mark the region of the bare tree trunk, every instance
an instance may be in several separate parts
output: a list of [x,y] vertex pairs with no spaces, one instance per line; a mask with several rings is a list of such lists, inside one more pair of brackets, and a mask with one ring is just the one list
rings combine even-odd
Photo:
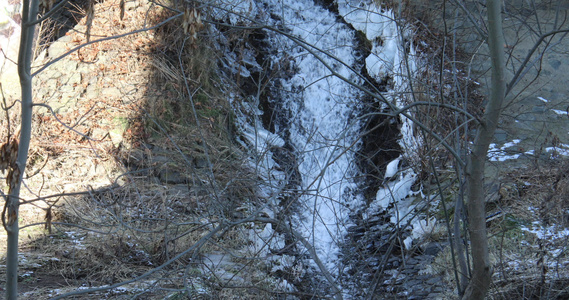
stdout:
[[468,161],[467,172],[467,188],[469,223],[469,227],[472,249],[473,273],[463,299],[484,299],[491,281],[491,268],[489,258],[488,244],[485,215],[485,200],[483,187],[485,163],[489,145],[492,140],[499,119],[506,88],[504,70],[505,70],[504,39],[502,29],[501,12],[501,0],[487,0],[488,12],[488,25],[489,33],[488,42],[492,66],[491,90],[489,100],[475,139],[473,149]]
[[18,71],[20,79],[21,89],[21,121],[19,145],[17,155],[17,164],[9,174],[9,195],[4,209],[2,218],[4,227],[7,232],[6,279],[6,299],[17,299],[18,295],[18,256],[19,226],[18,221],[20,200],[19,202],[21,184],[24,176],[31,136],[32,110],[32,83],[31,68],[35,21],[37,17],[39,3],[38,0],[24,0],[22,14],[22,28],[18,60]]
[[[463,236],[461,233],[461,228],[460,224],[463,219],[463,199],[461,195],[459,195],[455,202],[454,225],[453,223],[455,251],[457,258],[460,274],[460,280],[458,286],[459,290],[457,295],[462,296],[467,288],[468,280],[468,267],[467,263],[466,258],[467,253],[463,244]],[[463,195],[463,188],[461,185],[459,193]]]

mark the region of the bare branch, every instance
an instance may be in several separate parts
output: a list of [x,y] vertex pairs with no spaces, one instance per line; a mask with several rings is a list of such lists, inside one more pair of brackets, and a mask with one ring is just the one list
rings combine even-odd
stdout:
[[523,73],[526,69],[526,67],[534,53],[535,53],[541,44],[547,37],[555,35],[561,33],[568,33],[569,29],[565,29],[563,30],[557,30],[549,32],[545,34],[541,35],[532,48],[528,53],[526,57],[516,72],[514,76],[507,85],[506,90],[506,96],[510,93],[512,89],[517,83],[521,78],[520,78]]

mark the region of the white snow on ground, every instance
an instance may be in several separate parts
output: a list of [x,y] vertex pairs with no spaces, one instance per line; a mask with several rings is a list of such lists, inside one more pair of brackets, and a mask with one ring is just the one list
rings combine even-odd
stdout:
[[[274,61],[282,61],[283,57],[290,57],[295,63],[298,70],[290,79],[280,81],[284,91],[279,101],[284,101],[284,107],[291,112],[290,128],[291,142],[296,152],[299,171],[302,177],[301,190],[304,191],[299,198],[302,214],[296,222],[297,229],[314,246],[319,257],[333,274],[337,274],[338,244],[345,232],[344,224],[347,218],[346,204],[353,200],[344,198],[346,189],[356,189],[356,185],[349,177],[356,172],[352,148],[355,144],[360,127],[353,115],[357,108],[357,99],[358,91],[340,79],[333,76],[323,63],[307,50],[284,36],[273,35],[271,42],[280,52],[274,57]],[[273,14],[280,16],[289,34],[306,42],[309,49],[313,51],[336,72],[347,78],[354,77],[349,67],[355,64],[355,55],[353,47],[353,32],[344,24],[338,23],[334,15],[311,0],[285,0],[277,3],[271,1],[266,3]],[[343,64],[327,55],[329,54],[342,59]]]
[[[560,147],[549,147],[545,148],[546,153],[547,152],[551,152],[553,156],[554,155],[569,156],[569,150],[567,145],[564,145],[564,148]],[[553,158],[555,158],[554,156]]]
[[[259,2],[256,7],[265,9],[273,15],[281,17],[277,28],[283,28],[286,33],[305,42],[304,47],[287,37],[268,32],[269,42],[277,52],[272,59],[273,63],[282,65],[290,61],[296,68],[291,77],[279,83],[282,90],[278,100],[292,117],[289,130],[291,143],[295,150],[302,181],[300,188],[303,192],[298,199],[302,213],[296,221],[295,227],[314,247],[317,254],[331,273],[337,275],[339,244],[346,233],[348,205],[353,208],[363,204],[362,199],[346,194],[347,190],[357,190],[357,186],[351,177],[357,174],[354,153],[361,124],[357,119],[360,91],[333,75],[327,66],[340,75],[357,83],[362,82],[350,68],[356,64],[356,54],[354,47],[354,32],[346,25],[336,21],[336,16],[309,0],[284,0]],[[338,1],[340,14],[357,29],[364,31],[368,39],[374,41],[372,53],[365,61],[369,74],[379,79],[389,73],[393,78],[394,89],[384,95],[397,106],[402,106],[405,100],[399,96],[406,86],[403,52],[399,30],[390,11],[383,12],[370,1]],[[416,176],[411,170],[398,170],[398,160],[388,166],[386,177],[398,177],[380,190],[372,209],[388,207],[392,203],[397,203],[393,223],[401,222],[413,208],[408,198]],[[267,181],[276,176],[283,180],[283,174],[272,171],[276,165],[272,159],[269,150],[272,146],[283,146],[283,141],[273,134],[261,128],[258,118],[251,122],[251,113],[256,116],[255,108],[247,108],[249,113],[238,117],[244,137],[260,154],[254,162],[258,169],[266,169],[262,175]],[[413,152],[418,142],[414,138],[410,122],[402,116],[403,148]],[[267,239],[271,236],[269,228],[258,233]],[[417,232],[426,225],[417,220]],[[253,102],[250,107],[259,107]],[[241,10],[247,6],[239,4]],[[276,128],[277,133],[284,128]],[[382,39],[382,46],[377,40]]]
[[[412,74],[416,68],[414,60],[415,54],[411,45],[408,60],[409,65],[405,65],[402,33],[405,34],[405,30],[397,26],[393,12],[388,10],[383,12],[374,4],[364,1],[344,1],[338,0],[340,14],[344,16],[345,20],[359,30],[366,34],[368,40],[373,41],[371,53],[366,59],[366,65],[368,73],[375,78],[380,79],[387,75],[393,76],[394,89],[384,95],[398,107],[402,107],[407,104],[407,100],[401,96],[400,92],[408,89],[408,74]],[[414,194],[411,188],[417,176],[412,169],[401,170],[399,177],[396,181],[390,182],[380,188],[376,196],[376,200],[371,206],[370,211],[390,209],[391,222],[397,226],[406,226],[407,221],[411,220],[415,206],[409,196]],[[401,130],[402,138],[400,143],[405,152],[405,157],[412,158],[421,141],[414,136],[412,123],[406,116],[400,116],[402,123]],[[400,157],[387,165],[385,179],[392,177],[398,172],[398,165]],[[426,221],[416,217],[411,223],[412,227],[415,231],[414,239],[418,234],[424,227]],[[411,240],[406,240],[406,246],[411,247]],[[382,40],[381,46],[377,41]]]
[[505,143],[502,147],[498,147],[495,143],[490,144],[489,146],[488,155],[487,155],[490,161],[503,161],[512,159],[516,159],[520,157],[521,153],[510,154],[505,150],[512,147],[521,142],[521,140],[517,139],[516,139],[511,142]]
[[400,160],[401,162],[401,157],[398,157],[398,158],[392,161],[387,165],[384,177],[384,180],[387,179],[394,177],[397,173],[399,171],[398,167]]
[[[373,205],[380,208],[383,210],[387,209],[391,204],[399,203],[408,196],[409,196],[411,187],[415,180],[415,175],[411,173],[404,174],[406,175],[401,174],[399,180],[387,183],[385,187],[381,188],[378,192],[376,196],[376,201]],[[391,221],[397,224],[397,218]],[[395,216],[392,216],[393,219]]]
[[[152,286],[156,284],[156,282],[152,280],[142,280],[107,290],[103,290],[95,295],[101,299],[115,299],[114,297],[121,295],[130,294],[147,290],[149,286]],[[71,292],[67,287],[62,289],[54,289],[47,291],[47,297],[51,298],[67,293]],[[103,289],[109,287],[109,285],[103,285],[99,286],[82,286],[77,288],[77,290],[84,290],[88,289],[99,288]],[[31,291],[23,294],[25,296],[33,296],[37,297],[37,291]]]
[[[251,149],[250,153],[251,157],[250,166],[262,180],[262,185],[259,190],[260,196],[272,201],[277,198],[277,194],[282,191],[286,178],[286,174],[279,168],[277,163],[273,159],[273,154],[270,149],[274,147],[282,147],[285,141],[280,137],[263,128],[258,112],[258,103],[241,103],[241,105],[234,103],[233,108],[236,115],[235,121],[236,125],[245,141],[240,141],[245,149]],[[268,209],[269,217],[274,217]],[[272,202],[271,205],[276,205]]]
[[546,98],[540,97],[538,96],[537,98],[542,101],[546,103],[550,102],[548,101],[550,100],[544,99]]
[[568,113],[568,111],[553,109],[551,109],[553,112],[559,115],[567,115]]
[[[404,35],[412,35],[406,29],[398,27],[393,11],[387,10],[383,12],[376,4],[369,1],[361,0],[348,1],[342,0],[337,0],[340,13],[355,29],[363,32],[372,44],[371,54],[366,59],[366,67],[369,74],[379,80],[388,75],[392,76],[394,85],[393,90],[383,95],[390,101],[400,108],[408,104],[400,92],[409,90],[408,81],[408,74],[413,74],[416,69],[416,63],[414,59],[416,55],[413,45],[411,43],[406,66],[403,45]],[[414,136],[412,122],[405,117],[401,116],[402,125],[401,129],[402,137],[401,144],[407,155],[413,153],[422,142]]]
[[[391,11],[380,13],[376,5],[367,1],[347,1],[337,0],[340,13],[348,23],[352,24],[356,30],[359,30],[365,33],[368,40],[373,41],[371,54],[366,59],[366,66],[368,73],[380,78],[393,73],[400,64],[401,60],[399,33],[397,25],[394,21],[394,17]],[[381,47],[377,42],[378,37],[383,41]]]
[[[506,143],[499,147],[493,143],[489,145],[488,157],[490,161],[503,161],[517,159],[523,155],[535,155],[535,150],[529,150],[522,153],[522,152],[511,149],[512,150],[506,150],[513,147],[522,141],[518,139],[515,139],[511,142]],[[548,147],[541,150],[547,153],[551,153],[551,158],[555,158],[557,156],[569,156],[569,145],[565,144],[561,144],[560,146],[556,147]]]
[[552,242],[556,240],[563,240],[569,237],[569,229],[565,228],[559,228],[559,226],[553,225],[549,226],[545,226],[540,222],[536,221],[529,227],[523,226],[520,228],[524,231],[534,234],[537,238],[542,239],[548,240]]
[[[531,244],[524,240],[521,242],[521,246],[537,248],[544,251],[543,264],[551,270],[557,270],[560,268],[564,271],[569,264],[569,260],[567,259],[566,250],[567,241],[569,238],[569,229],[555,225],[547,226],[538,221],[534,221],[530,226],[522,226],[520,230],[535,235],[540,242]],[[531,267],[535,267],[539,258],[538,256],[537,258],[528,260],[528,259],[510,261],[510,266],[514,268]],[[559,274],[555,272],[551,272],[548,276],[555,276]]]
[[[398,26],[394,13],[390,10],[383,11],[374,3],[364,0],[348,1],[338,0],[339,11],[346,21],[354,26],[354,28],[365,33],[368,40],[372,41],[371,53],[366,59],[366,67],[369,74],[379,80],[389,74],[393,79],[393,89],[383,96],[400,108],[408,104],[409,99],[405,99],[401,92],[410,90],[408,77],[415,72],[417,68],[415,60],[416,54],[413,45],[409,44],[409,53],[405,54],[403,47],[405,37],[409,38],[412,33],[405,29]],[[414,135],[412,123],[408,118],[400,115],[402,123],[401,130],[402,138],[400,143],[407,156],[411,156],[423,142]],[[407,61],[404,59],[407,54]]]

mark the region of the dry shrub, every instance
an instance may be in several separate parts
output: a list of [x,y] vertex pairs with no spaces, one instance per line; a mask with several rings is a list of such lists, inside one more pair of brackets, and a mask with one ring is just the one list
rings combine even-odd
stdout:
[[[493,285],[488,299],[566,299],[567,274],[566,270],[567,258],[567,239],[565,231],[568,225],[567,218],[569,209],[567,185],[569,179],[566,175],[569,167],[566,161],[556,160],[540,161],[537,165],[517,169],[501,174],[497,191],[498,196],[486,205],[489,213],[500,211],[498,216],[487,222],[489,235],[490,257],[494,270]],[[432,273],[443,275],[449,286],[454,286],[453,265],[448,247],[439,255],[431,266]]]
[[198,215],[189,215],[186,211],[178,214],[172,207],[183,205],[192,210],[191,203],[180,197],[169,195],[157,195],[148,190],[144,191],[118,188],[95,191],[82,198],[68,198],[63,206],[59,207],[54,216],[53,222],[54,234],[37,238],[26,243],[26,248],[38,253],[52,254],[58,259],[50,260],[38,276],[57,275],[68,280],[73,280],[78,285],[87,284],[91,285],[110,284],[133,278],[161,264],[196,243],[211,228],[198,221]]
[[[155,88],[160,95],[150,95],[155,101],[150,100],[147,104],[152,116],[161,121],[172,122],[180,125],[197,126],[197,121],[206,126],[215,126],[216,131],[224,131],[226,126],[220,123],[229,112],[229,107],[222,88],[216,83],[217,73],[218,50],[215,50],[211,37],[205,36],[205,30],[197,32],[198,40],[191,42],[183,31],[184,18],[179,18],[156,29],[154,39],[154,46],[151,53]],[[158,23],[174,15],[171,11],[163,9],[157,9],[151,17],[152,22]],[[198,115],[199,120],[195,119],[194,109]],[[171,126],[165,126],[166,130]]]
[[501,217],[489,223],[491,253],[495,267],[494,286],[489,295],[490,299],[565,299],[568,295],[566,288],[567,240],[565,229],[569,224],[567,219],[569,208],[567,185],[569,180],[566,175],[568,170],[568,162],[559,160],[535,161],[535,165],[507,172],[501,176],[501,184],[498,192],[499,200],[489,203],[490,207],[503,212]]
[[[256,190],[256,178],[248,168],[247,158],[233,143],[230,108],[217,74],[217,54],[208,37],[202,37],[200,32],[194,45],[184,42],[180,20],[162,27],[153,34],[155,39],[143,45],[133,36],[119,42],[128,46],[128,55],[140,55],[139,63],[150,61],[150,80],[144,93],[146,102],[138,106],[123,107],[129,96],[89,111],[90,116],[113,109],[122,113],[110,117],[129,119],[122,144],[93,144],[65,130],[55,120],[37,116],[35,130],[41,138],[32,150],[30,167],[32,171],[42,170],[43,179],[38,176],[28,182],[30,189],[44,195],[53,193],[87,191],[83,196],[64,196],[54,204],[50,219],[54,233],[47,235],[43,232],[29,239],[25,246],[36,253],[55,254],[56,259],[43,269],[44,274],[56,277],[72,286],[107,284],[135,277],[192,247],[217,224],[247,217],[259,206]],[[190,276],[184,273],[190,261],[204,253],[241,251],[248,243],[248,232],[236,227],[225,231],[223,235],[210,241],[196,253],[190,252],[177,263],[165,269],[174,278],[166,287],[183,289]],[[96,17],[93,21],[92,36],[110,34],[104,30],[111,24],[112,30],[128,30],[141,25],[147,16],[151,26],[172,14],[155,6],[145,16],[133,11],[128,22],[115,20],[118,13],[118,1],[106,1],[96,5]],[[252,299],[254,294],[271,294],[276,286],[264,282],[263,274],[249,278],[257,288],[238,290],[243,298]],[[182,183],[174,184],[158,181],[162,170],[176,171],[186,180]],[[114,51],[118,44],[110,42],[83,48],[84,59],[90,50]],[[46,208],[44,204],[28,215],[44,220]],[[221,295],[227,295],[231,289],[212,281]],[[155,156],[162,156],[166,162],[160,165]],[[250,274],[257,272],[262,268],[255,264]],[[120,175],[117,185],[108,185]],[[68,124],[74,124],[75,118],[69,116]],[[127,163],[136,156],[136,165]],[[82,59],[78,53],[72,59]],[[115,63],[120,69],[122,60]],[[183,71],[178,62],[181,57]],[[239,40],[237,32],[233,40]]]
[[[207,27],[197,31],[195,39],[191,39],[183,32],[185,19],[179,18],[157,29],[154,36],[154,45],[150,54],[152,58],[152,83],[146,94],[147,98],[144,109],[147,113],[142,116],[146,140],[142,141],[168,151],[172,162],[168,167],[185,175],[191,187],[205,192],[209,195],[208,204],[210,213],[215,212],[220,217],[231,219],[235,209],[250,200],[255,199],[255,178],[248,170],[246,158],[238,147],[234,143],[233,113],[227,98],[227,88],[220,78],[218,65],[221,54],[216,49]],[[248,33],[242,31],[224,33],[232,47],[239,47]],[[156,9],[150,16],[151,22],[157,23],[173,15],[173,12],[163,9]],[[196,9],[192,3],[173,2],[172,5],[183,11],[186,8]]]
[[529,222],[538,221],[543,222],[544,226],[556,225],[560,227],[565,227],[569,226],[569,176],[567,175],[569,170],[569,165],[566,161],[552,160],[537,162],[538,167],[531,167],[513,171],[507,173],[502,177],[511,179],[503,183],[500,189],[500,206],[508,207],[512,213],[525,219]]
[[495,288],[494,293],[491,292],[488,298],[493,300],[528,299],[565,299],[569,298],[569,292],[567,288],[569,281],[568,279],[560,279],[549,282],[547,287],[544,288],[541,284],[542,283],[539,279],[530,277],[531,278],[516,279],[515,281],[501,282],[499,286]]

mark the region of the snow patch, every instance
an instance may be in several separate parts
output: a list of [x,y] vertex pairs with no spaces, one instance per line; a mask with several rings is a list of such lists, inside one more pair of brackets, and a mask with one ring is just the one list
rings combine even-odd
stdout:
[[387,165],[385,173],[384,180],[394,177],[397,173],[399,169],[399,162],[401,161],[401,157],[398,157],[398,158],[392,161]]
[[552,152],[552,158],[555,158],[555,155],[568,156],[569,156],[569,149],[560,147],[548,147],[544,149],[547,152]]
[[401,59],[400,54],[399,31],[392,11],[381,12],[376,4],[367,2],[349,1],[337,1],[340,13],[348,23],[352,24],[356,30],[360,30],[365,34],[367,39],[372,42],[371,54],[366,59],[366,66],[367,70],[370,75],[380,79],[393,72],[395,67],[400,63]]
[[[369,74],[380,81],[387,75],[391,76],[393,80],[393,88],[385,96],[398,107],[402,107],[408,104],[409,100],[399,92],[408,90],[408,79],[406,74],[412,74],[416,68],[414,46],[410,44],[407,55],[403,46],[405,30],[399,27],[391,10],[382,10],[375,2],[361,1],[349,1],[337,0],[340,13],[348,23],[365,34],[367,39],[373,43],[370,55],[366,59],[366,67]],[[371,205],[368,211],[379,210],[388,210],[391,217],[391,222],[397,226],[403,226],[409,221],[412,227],[417,229],[414,236],[406,239],[404,243],[407,248],[411,247],[413,238],[417,238],[426,221],[417,218],[413,218],[415,205],[409,196],[416,194],[411,189],[416,179],[416,174],[410,169],[402,171],[398,168],[401,156],[387,165],[384,179],[391,178],[399,174],[399,178],[386,184],[378,190],[375,201]],[[414,133],[413,124],[408,117],[400,115],[402,139],[398,142],[405,151],[406,159],[414,160],[418,149],[422,142]],[[404,56],[408,55],[407,66]]]
[[490,144],[489,147],[488,151],[488,155],[487,155],[490,161],[503,161],[520,158],[521,154],[521,153],[510,154],[505,150],[512,147],[516,145],[522,141],[518,139],[516,139],[511,142],[505,143],[502,147],[498,147],[495,143]]
[[553,109],[551,109],[553,112],[559,115],[567,115],[568,113],[568,111]]
[[[355,158],[361,124],[356,117],[359,107],[360,91],[336,76],[332,76],[332,71],[357,83],[361,81],[351,68],[358,63],[354,46],[354,32],[349,26],[337,21],[337,16],[310,0],[284,0],[277,2],[267,0],[259,2],[257,8],[277,17],[270,25],[281,28],[294,39],[302,41],[303,47],[289,37],[267,31],[267,41],[271,46],[269,53],[273,53],[269,60],[276,66],[286,64],[294,66],[294,73],[288,79],[280,79],[278,83],[280,94],[271,99],[289,113],[287,128],[278,128],[272,133],[262,128],[259,118],[258,103],[237,106],[238,124],[243,136],[242,143],[251,149],[252,164],[267,183],[265,192],[275,198],[281,193],[288,178],[273,159],[272,150],[276,147],[290,146],[294,150],[301,179],[298,187],[290,193],[297,193],[301,212],[292,224],[314,247],[317,255],[331,273],[337,276],[339,271],[339,244],[347,232],[349,210],[364,203],[361,195],[355,195],[350,191],[358,191],[358,186],[353,178],[358,174]],[[404,59],[405,50],[402,46],[403,37],[391,11],[382,10],[371,1],[353,1],[337,0],[339,11],[346,21],[363,32],[372,43],[372,52],[365,60],[368,73],[379,79],[389,75],[393,78],[393,88],[383,95],[397,106],[404,106],[407,101],[400,91],[407,90],[407,68],[413,71],[415,67],[413,60],[414,50],[410,47],[410,65],[406,67]],[[417,175],[410,169],[398,171],[398,160],[388,165],[386,177],[398,177],[381,188],[371,206],[375,209],[394,208],[392,222],[397,224],[410,221],[415,206],[409,196],[415,194],[411,189]],[[412,123],[403,115],[401,130],[403,137],[400,143],[408,152],[404,156],[411,156],[420,142],[414,137]],[[252,247],[264,249],[271,238],[272,228],[266,227],[250,234],[259,235],[259,242]],[[235,5],[242,13],[249,13],[246,0]],[[415,236],[420,233],[424,222],[414,220]],[[249,74],[236,67],[234,71],[245,76]]]
[[411,194],[411,187],[415,181],[416,177],[415,173],[407,172],[405,175],[401,174],[399,180],[393,182],[389,182],[385,187],[380,188],[376,195],[376,201],[372,203],[372,209],[386,210],[391,204],[400,203],[404,199]]
[[295,68],[295,73],[279,82],[282,93],[272,101],[279,102],[290,115],[288,131],[290,135],[290,143],[295,152],[299,173],[302,179],[298,189],[305,192],[299,194],[298,203],[302,212],[297,218],[294,225],[314,247],[317,254],[332,274],[337,274],[339,248],[338,241],[346,233],[347,205],[359,201],[345,192],[351,190],[357,190],[357,185],[350,177],[358,171],[354,163],[354,150],[350,149],[356,145],[360,127],[359,120],[353,117],[357,112],[359,91],[331,73],[330,69],[346,78],[355,78],[351,68],[356,62],[355,52],[353,48],[354,35],[352,30],[344,24],[336,21],[335,15],[310,0],[285,0],[278,3],[269,0],[264,4],[272,14],[280,16],[279,26],[285,27],[288,34],[306,43],[307,49],[285,36],[270,34],[269,38],[274,50],[278,51],[271,60],[276,64],[281,64],[284,57],[289,57]]

